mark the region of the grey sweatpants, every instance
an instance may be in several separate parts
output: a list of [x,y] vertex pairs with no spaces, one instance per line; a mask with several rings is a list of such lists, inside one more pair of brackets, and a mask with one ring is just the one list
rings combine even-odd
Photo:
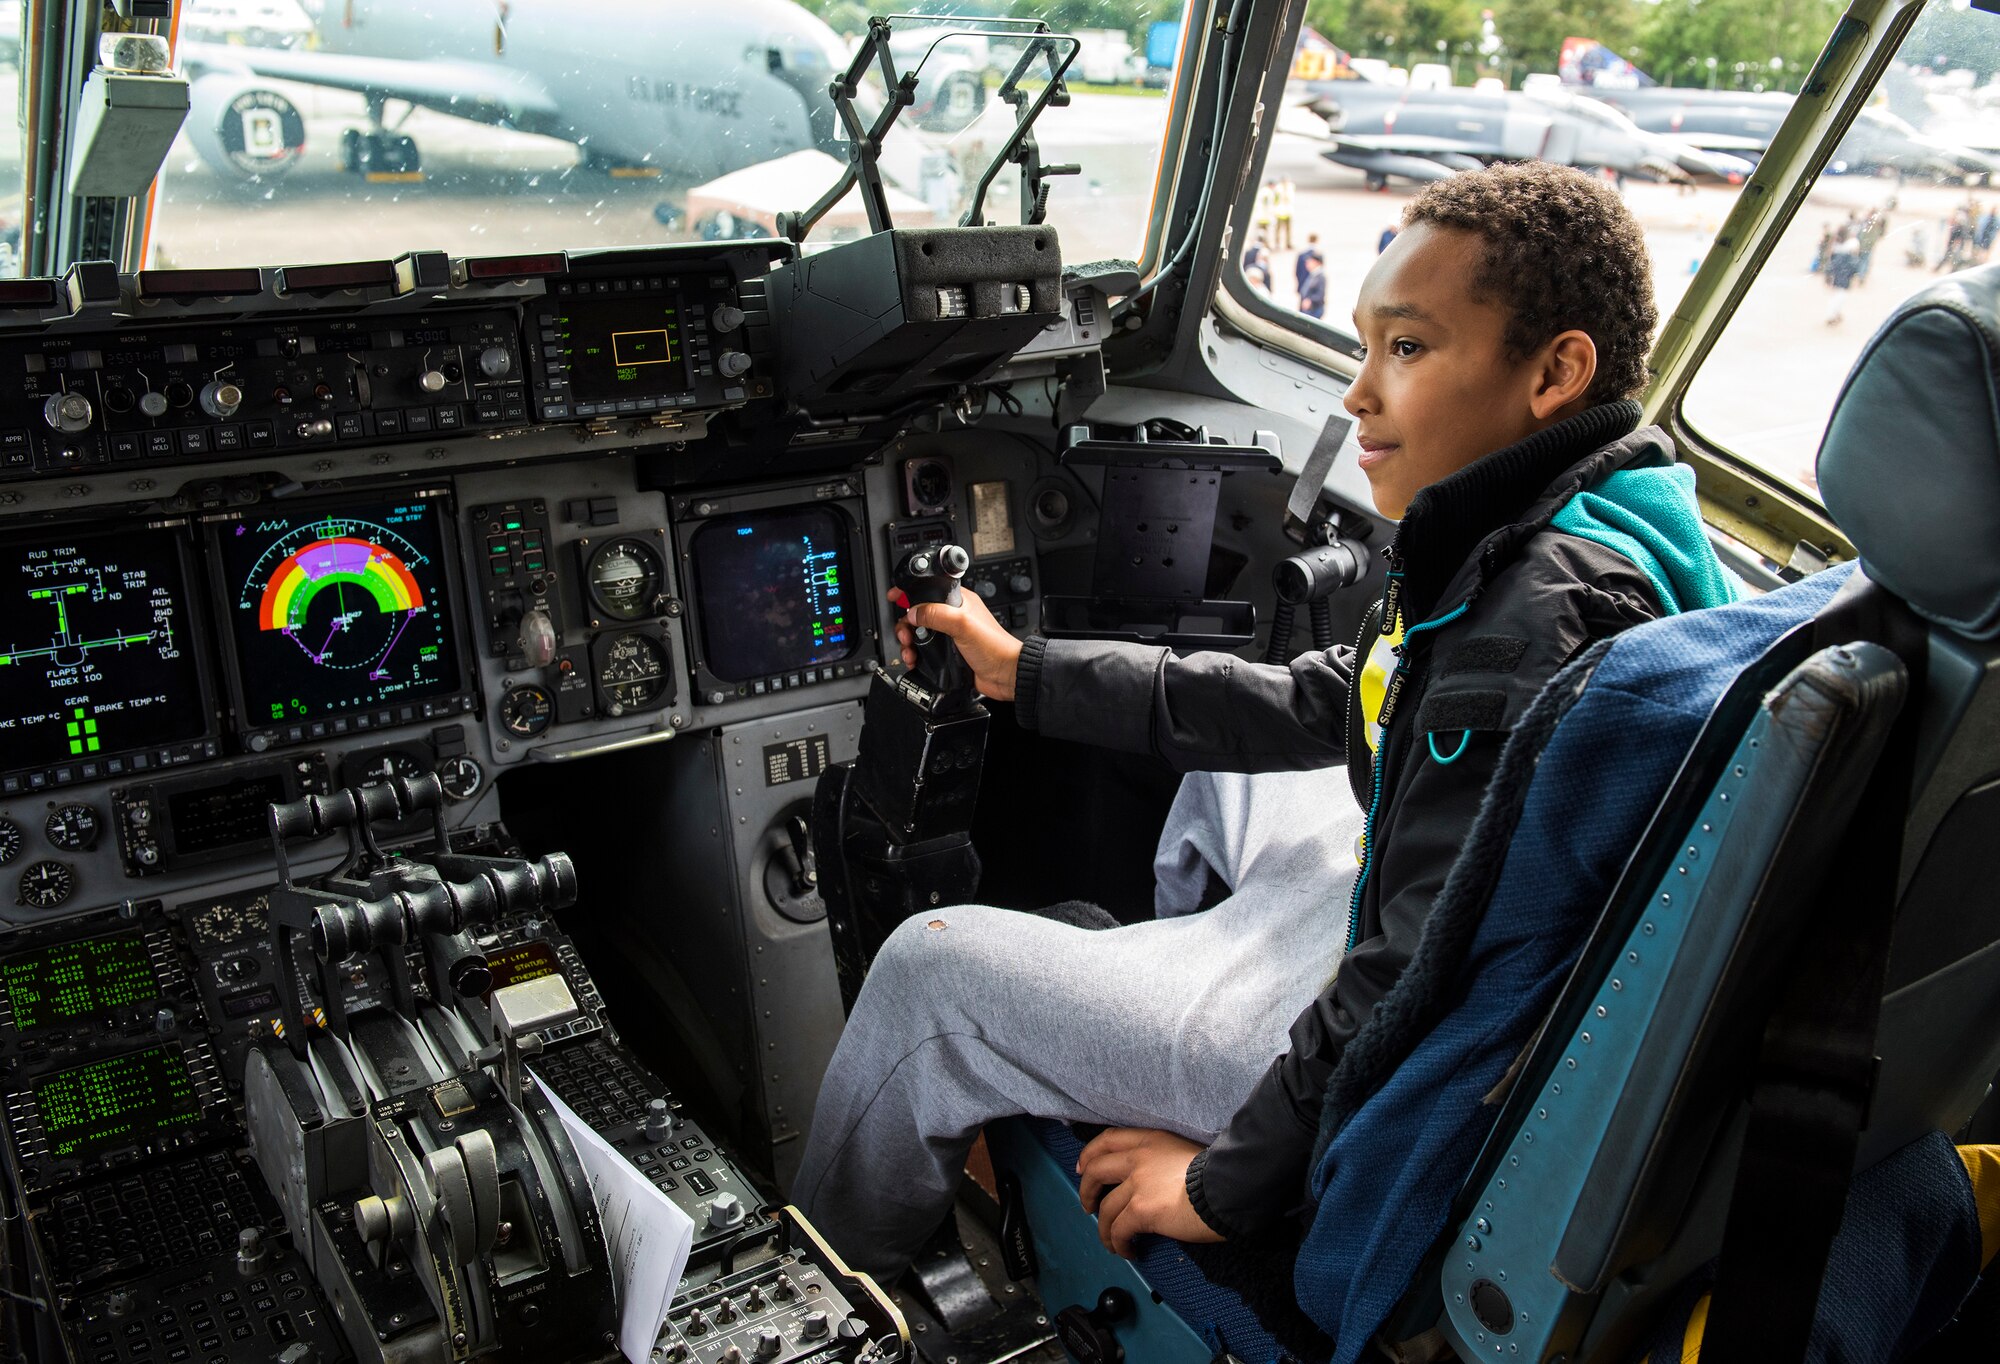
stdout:
[[[1189,775],[1175,800],[1156,857],[1156,920],[1095,932],[1012,911],[968,904],[914,916],[892,933],[874,962],[828,1069],[791,1198],[853,1266],[880,1274],[898,1274],[941,1221],[954,1198],[966,1155],[982,1124],[1001,1116],[1027,1114],[1095,1124],[1160,1128],[1212,1143],[1286,1044],[1289,1025],[1332,977],[1344,947],[1361,822],[1344,768],[1301,773]],[[1211,868],[1233,892],[1213,908],[1196,913]]]

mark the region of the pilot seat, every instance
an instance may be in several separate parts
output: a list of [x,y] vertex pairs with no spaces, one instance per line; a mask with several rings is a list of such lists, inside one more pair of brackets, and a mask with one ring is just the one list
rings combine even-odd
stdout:
[[2000,1069],[2000,904],[1991,893],[2000,793],[2000,267],[1950,276],[1906,301],[1868,344],[1836,403],[1817,465],[1825,504],[1859,551],[1853,562],[1730,606],[1661,619],[1593,648],[1552,681],[1518,725],[1410,967],[1345,1053],[1332,1080],[1310,1176],[1316,1211],[1295,1258],[1145,1239],[1133,1264],[1110,1257],[1076,1199],[1075,1160],[1084,1134],[1029,1116],[988,1126],[1010,1258],[1036,1285],[1077,1360],[1170,1364],[1336,1360],[1679,1361],[1687,1343],[1714,1360],[1899,1359],[1949,1323],[1983,1268],[1978,1205],[1949,1139],[1995,1140],[1969,1127]]

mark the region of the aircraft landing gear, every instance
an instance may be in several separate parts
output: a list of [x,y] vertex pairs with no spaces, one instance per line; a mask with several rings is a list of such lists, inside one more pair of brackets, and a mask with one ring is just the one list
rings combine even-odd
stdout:
[[369,104],[369,127],[343,129],[340,146],[340,162],[342,170],[368,178],[420,178],[421,160],[415,139],[384,126],[384,101],[370,99]]
[[1385,192],[1388,187],[1388,177],[1380,172],[1366,172],[1365,188],[1370,192]]

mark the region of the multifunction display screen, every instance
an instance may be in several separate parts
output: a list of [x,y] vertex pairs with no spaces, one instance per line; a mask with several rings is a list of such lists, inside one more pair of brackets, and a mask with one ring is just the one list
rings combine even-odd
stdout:
[[270,510],[219,523],[212,528],[233,645],[240,724],[247,729],[296,723],[455,693],[464,685],[455,640],[441,501],[423,497],[383,497],[285,514]]
[[555,951],[546,940],[535,939],[491,950],[486,954],[491,977],[490,989],[495,990],[555,974],[560,968]]
[[0,959],[0,987],[4,989],[17,1033],[28,1034],[50,1026],[88,1022],[156,999],[160,990],[141,932],[134,931],[60,944]]
[[116,533],[19,542],[0,548],[0,769],[19,770],[86,762],[203,738],[210,732],[178,531],[140,528]]
[[708,672],[722,681],[741,681],[784,674],[846,659],[857,650],[859,637],[847,591],[851,580],[849,539],[840,513],[829,507],[801,507],[759,512],[709,522],[694,533],[690,545]]
[[215,784],[172,791],[166,798],[168,826],[176,855],[197,855],[245,845],[269,843],[269,807],[290,797],[283,777],[275,773],[235,775],[225,784]]
[[158,1133],[195,1124],[202,1118],[198,1096],[179,1045],[169,1044],[64,1070],[32,1084],[32,1091],[51,1154],[56,1157],[86,1157],[103,1150],[130,1144]]
[[626,399],[635,400],[682,394],[693,388],[692,371],[686,346],[678,294],[616,294],[565,297],[554,319],[556,348],[566,361],[573,400],[587,404]]

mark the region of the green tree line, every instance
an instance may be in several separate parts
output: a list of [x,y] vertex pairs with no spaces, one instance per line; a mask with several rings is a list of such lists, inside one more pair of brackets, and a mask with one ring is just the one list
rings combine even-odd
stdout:
[[[1306,23],[1349,51],[1403,63],[1412,60],[1449,60],[1465,79],[1475,74],[1499,74],[1515,86],[1527,72],[1555,72],[1561,45],[1569,35],[1596,38],[1663,83],[1728,86],[1796,89],[1843,10],[1840,0],[1489,0],[1309,0]],[[1482,19],[1490,9],[1497,47],[1486,41]]]
[[[1306,24],[1346,51],[1406,65],[1418,61],[1445,61],[1462,84],[1482,75],[1498,75],[1514,87],[1530,72],[1553,72],[1565,37],[1596,37],[1663,84],[1797,91],[1844,8],[1842,0],[1306,0]],[[1181,18],[1182,0],[833,0],[800,1],[845,35],[862,32],[871,13],[920,12],[1043,18],[1058,30],[1107,29],[1125,31],[1141,52],[1150,23]],[[1905,60],[1971,67],[1982,82],[2000,70],[2000,20],[1934,0],[1903,53]],[[1489,11],[1493,21],[1490,38],[1483,23]]]

